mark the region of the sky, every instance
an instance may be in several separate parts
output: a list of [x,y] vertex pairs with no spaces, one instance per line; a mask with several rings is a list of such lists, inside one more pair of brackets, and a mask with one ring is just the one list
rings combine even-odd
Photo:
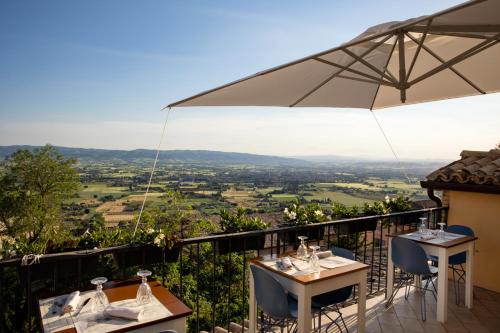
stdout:
[[[62,0],[5,0],[0,5],[0,145],[24,144],[41,145],[48,143],[59,146],[114,149],[157,148],[165,115],[161,109],[167,104],[268,68],[333,47],[351,39],[372,25],[429,14],[457,4],[462,1],[440,0],[405,1],[333,0],[301,1],[230,1],[90,0],[84,1]],[[369,111],[357,109],[301,108],[222,108],[180,108],[172,110],[161,149],[202,149],[288,156],[321,155],[363,156],[373,158],[391,158],[391,152]],[[457,159],[462,150],[489,150],[500,142],[500,94],[487,95],[378,110],[376,114],[399,156],[404,159]]]

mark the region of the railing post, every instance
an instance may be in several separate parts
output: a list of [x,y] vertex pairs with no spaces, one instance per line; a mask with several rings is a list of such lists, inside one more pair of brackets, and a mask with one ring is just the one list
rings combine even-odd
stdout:
[[[5,316],[3,303],[5,302],[1,301],[0,302],[0,333],[4,333],[5,332],[4,325],[4,320]],[[4,296],[3,289],[3,280],[5,276],[4,270],[4,266],[0,266],[0,299],[4,300],[3,299],[3,294]]]

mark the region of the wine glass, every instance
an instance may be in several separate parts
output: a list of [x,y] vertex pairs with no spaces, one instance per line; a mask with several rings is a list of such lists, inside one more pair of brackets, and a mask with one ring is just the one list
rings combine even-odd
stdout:
[[438,238],[439,239],[443,240],[445,239],[445,235],[444,226],[447,224],[442,222],[437,224],[440,226],[440,229],[437,234]]
[[319,272],[320,265],[319,262],[319,258],[317,255],[317,250],[321,249],[320,248],[320,246],[316,245],[310,246],[311,250],[312,248],[312,253],[310,257],[309,262],[310,270],[315,273]]
[[138,289],[136,297],[136,301],[138,305],[144,305],[151,302],[152,294],[150,286],[147,283],[147,277],[151,275],[152,273],[151,271],[147,270],[138,270],[137,275],[141,277],[142,281]]
[[422,217],[418,219],[420,219],[419,232],[419,233],[423,235],[426,234],[427,230],[426,221],[427,223],[427,219],[426,217]]
[[107,282],[107,278],[105,277],[97,277],[93,279],[92,278],[91,283],[96,286],[96,291],[95,295],[93,299],[91,310],[92,312],[96,312],[104,310],[109,304],[109,302],[105,293],[104,293],[102,285]]
[[298,238],[300,241],[301,242],[297,250],[297,254],[296,254],[299,259],[305,259],[307,256],[307,248],[305,244],[305,241],[309,238],[305,236],[298,236]]

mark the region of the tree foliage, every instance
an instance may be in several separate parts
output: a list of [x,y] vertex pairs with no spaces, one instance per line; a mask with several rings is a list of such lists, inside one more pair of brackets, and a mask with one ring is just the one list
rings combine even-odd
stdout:
[[72,159],[66,159],[50,145],[31,151],[24,149],[19,150],[6,159],[4,172],[0,177],[0,236],[15,238],[17,250],[21,252],[27,251],[44,252],[48,241],[63,237],[65,233],[61,208],[63,200],[74,194],[79,187],[79,175],[73,167],[77,160]]

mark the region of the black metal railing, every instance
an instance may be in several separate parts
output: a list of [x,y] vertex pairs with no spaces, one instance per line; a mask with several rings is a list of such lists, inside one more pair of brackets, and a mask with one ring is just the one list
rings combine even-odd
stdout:
[[[367,295],[374,295],[386,291],[387,243],[389,233],[417,228],[419,217],[427,217],[429,226],[434,229],[437,223],[447,221],[447,206],[389,214],[332,221],[306,225],[229,234],[220,234],[182,240],[174,249],[160,249],[152,246],[136,245],[120,246],[94,250],[42,255],[38,263],[23,266],[20,259],[0,261],[0,332],[40,331],[37,313],[37,299],[49,294],[69,290],[90,288],[88,281],[93,277],[103,275],[112,280],[123,280],[135,275],[138,266],[151,268],[157,278],[193,310],[193,314],[188,320],[189,332],[210,331],[217,325],[228,329],[231,322],[236,322],[243,326],[248,314],[248,261],[258,256],[276,256],[296,249],[298,235],[307,235],[310,242],[328,248],[335,246],[348,248],[354,252],[358,260],[369,265]],[[356,292],[352,300],[356,302]]]

